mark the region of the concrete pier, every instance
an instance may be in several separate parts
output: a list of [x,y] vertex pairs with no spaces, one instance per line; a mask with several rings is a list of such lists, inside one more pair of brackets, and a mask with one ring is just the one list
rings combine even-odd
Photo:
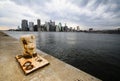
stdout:
[[39,50],[37,50],[37,53],[50,62],[50,64],[44,67],[39,69],[28,75],[25,75],[15,58],[16,55],[18,55],[22,54],[22,50],[19,45],[19,41],[9,36],[4,33],[3,34],[0,30],[0,81],[101,81],[101,80],[95,77],[80,70],[70,65],[59,60],[54,57],[43,52]]

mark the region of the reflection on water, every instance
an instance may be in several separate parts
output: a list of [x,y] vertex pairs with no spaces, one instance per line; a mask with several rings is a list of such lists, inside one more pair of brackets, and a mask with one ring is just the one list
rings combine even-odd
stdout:
[[108,81],[112,81],[119,80],[119,76],[118,76],[120,72],[120,50],[119,52],[120,46],[120,37],[119,35],[103,34],[96,34],[78,33],[60,33],[54,32],[48,33],[50,32],[42,33],[44,32],[40,33],[38,39],[39,37],[39,44],[37,45],[40,45],[39,49],[43,50],[43,51],[48,53],[68,63],[93,75],[103,80]]
[[26,34],[30,34],[31,33],[36,35],[37,37],[37,48],[53,56],[58,58],[63,61],[68,63],[78,68],[95,76],[105,81],[120,81],[119,77],[120,73],[120,35],[114,34],[101,34],[83,33],[79,33],[67,32],[69,33],[63,32],[43,32],[39,33],[35,32],[14,32],[6,32],[8,33],[12,36],[16,37],[17,35],[17,39],[20,35]]

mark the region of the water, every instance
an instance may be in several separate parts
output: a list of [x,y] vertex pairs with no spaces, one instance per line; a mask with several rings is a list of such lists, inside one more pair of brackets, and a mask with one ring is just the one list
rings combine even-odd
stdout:
[[39,33],[35,32],[5,32],[12,36],[18,39],[21,35],[28,34],[35,34],[37,37],[37,48],[53,56],[58,58],[63,61],[72,65],[77,68],[82,70],[94,76],[103,80],[104,81],[120,81],[119,77],[120,73],[120,35],[116,34],[100,34],[86,33],[68,32],[43,32]]

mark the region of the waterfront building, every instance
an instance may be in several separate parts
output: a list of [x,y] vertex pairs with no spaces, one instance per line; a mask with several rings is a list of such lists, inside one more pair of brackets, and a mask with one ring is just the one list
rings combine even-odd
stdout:
[[72,32],[72,27],[71,28],[70,26],[69,31]]
[[46,30],[45,26],[41,24],[41,31],[46,31]]
[[46,31],[49,31],[49,22],[45,22],[45,25]]
[[65,22],[64,31],[67,32],[68,31],[68,27]]
[[80,31],[80,29],[78,25],[77,27],[77,31]]
[[63,33],[64,31],[64,27],[62,25],[61,30]]
[[55,21],[54,23],[51,19],[50,22],[45,22],[45,26],[47,31],[56,31]]
[[59,32],[60,30],[59,26],[57,24],[56,26],[56,32]]
[[89,31],[93,31],[93,28],[89,28]]
[[74,33],[76,30],[74,26],[73,31]]
[[38,31],[41,31],[41,20],[39,19],[37,19],[37,25]]
[[49,26],[49,31],[55,31],[56,27],[55,26],[55,22],[54,22],[51,20],[50,19]]
[[29,31],[34,31],[34,28],[33,30],[34,23],[33,22],[29,22]]
[[36,25],[34,25],[33,29],[34,31],[38,31],[38,26]]
[[120,30],[120,28],[117,29]]
[[50,21],[50,25],[55,26],[55,22],[51,20]]
[[18,26],[17,30],[21,30],[20,26]]
[[61,21],[58,25],[59,29],[59,31],[62,31],[62,26]]
[[22,30],[23,31],[28,31],[29,30],[28,25],[28,21],[24,19],[23,19],[21,24]]

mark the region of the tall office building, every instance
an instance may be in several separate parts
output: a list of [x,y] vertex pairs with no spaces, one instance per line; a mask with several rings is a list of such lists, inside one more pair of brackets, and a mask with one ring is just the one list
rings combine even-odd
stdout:
[[49,30],[50,27],[49,22],[45,22],[46,31],[50,31]]
[[77,27],[77,31],[80,31],[80,29],[78,25]]
[[28,25],[28,21],[24,19],[22,21],[21,28],[22,26],[22,31],[28,31],[29,30]]
[[34,25],[33,29],[34,31],[38,31],[38,26],[36,25]]
[[50,19],[49,26],[49,31],[55,31],[56,25],[55,27],[55,22],[54,22],[51,20]]
[[67,32],[68,31],[68,27],[65,22],[64,31]]
[[34,23],[33,22],[29,22],[29,29],[30,31],[34,31],[33,27],[34,25]]
[[50,25],[55,26],[55,22],[51,20],[50,21]]
[[51,19],[50,22],[45,22],[46,31],[56,31],[55,21],[54,23]]
[[40,19],[37,19],[37,23],[38,31],[41,31],[41,23]]
[[58,25],[60,31],[62,31],[62,24],[60,22]]
[[93,28],[89,28],[89,31],[93,31]]
[[56,32],[59,32],[60,30],[58,25],[56,25]]
[[71,26],[69,31],[71,31],[72,33],[73,30]]

